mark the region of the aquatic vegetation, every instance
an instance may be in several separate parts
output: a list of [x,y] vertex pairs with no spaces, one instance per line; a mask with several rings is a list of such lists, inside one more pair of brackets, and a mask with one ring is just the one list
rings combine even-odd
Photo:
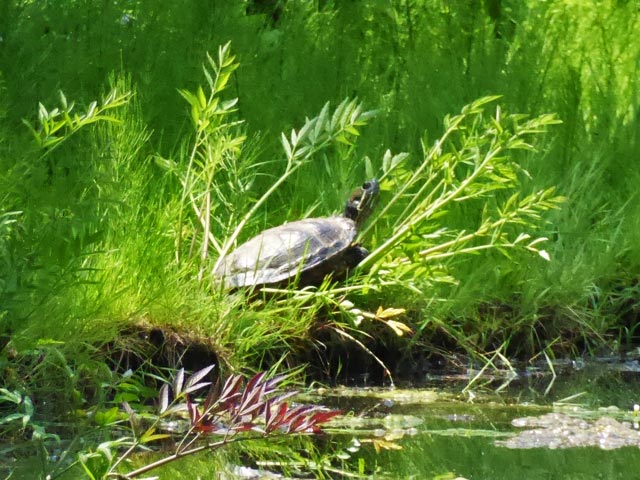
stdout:
[[[290,375],[275,375],[263,372],[246,379],[241,375],[231,374],[223,382],[213,374],[213,365],[188,375],[180,368],[169,383],[164,383],[158,393],[148,382],[158,378],[149,373],[130,371],[104,379],[100,389],[105,398],[95,400],[88,410],[81,408],[58,418],[55,422],[45,418],[30,396],[18,389],[0,388],[0,429],[3,438],[13,440],[0,450],[0,454],[13,468],[1,471],[10,474],[12,469],[22,475],[35,475],[38,469],[22,463],[36,454],[42,460],[40,475],[55,478],[84,471],[89,478],[137,478],[152,470],[197,453],[212,452],[237,444],[268,438],[272,441],[298,435],[313,435],[321,433],[324,425],[343,412],[311,404],[290,403],[299,392],[287,386],[293,381]],[[93,380],[79,375],[72,366],[64,363],[64,359],[55,348],[39,352],[42,364],[65,366],[70,375],[79,383]],[[54,395],[77,398],[80,393],[77,385],[74,392],[35,392],[40,403],[54,402]],[[58,400],[51,408],[68,408],[75,405]],[[141,453],[155,451],[155,459],[146,461]],[[157,400],[157,407],[148,401],[153,399]],[[283,463],[286,455],[280,451]],[[108,372],[100,372],[107,378]]]
[[631,446],[640,447],[640,434],[637,425],[633,426],[630,422],[621,422],[605,415],[592,422],[585,419],[560,413],[549,413],[537,417],[529,417],[517,418],[512,421],[512,425],[524,429],[520,433],[505,440],[497,442],[498,445],[513,449],[542,448],[556,449],[561,448],[596,447],[607,450]]
[[[339,415],[340,411],[309,405],[289,406],[286,400],[294,396],[296,391],[284,391],[280,386],[287,376],[268,378],[265,373],[258,373],[245,383],[241,375],[231,375],[218,390],[210,389],[211,382],[206,379],[215,366],[211,365],[186,377],[183,369],[179,369],[170,387],[167,383],[161,388],[158,415],[151,424],[140,429],[142,419],[149,423],[150,417],[149,412],[136,412],[125,402],[124,406],[134,437],[121,437],[114,441],[102,443],[94,452],[84,452],[79,454],[80,463],[90,476],[128,478],[135,478],[178,459],[202,452],[213,451],[239,441],[247,441],[269,436],[280,436],[307,433],[316,434],[321,432],[320,425]],[[157,442],[169,439],[175,444],[176,451],[146,465],[121,473],[121,465],[126,464],[129,457]],[[195,393],[204,388],[210,388],[206,397],[200,404],[195,398]],[[180,414],[188,413],[188,424],[180,428]],[[92,472],[97,457],[107,461],[99,462],[102,472]],[[178,439],[173,438],[168,432],[178,432]]]

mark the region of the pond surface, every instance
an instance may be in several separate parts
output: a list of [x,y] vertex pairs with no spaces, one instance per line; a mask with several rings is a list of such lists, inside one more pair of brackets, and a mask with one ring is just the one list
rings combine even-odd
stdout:
[[562,376],[554,379],[544,372],[490,380],[482,387],[464,389],[464,384],[451,379],[432,379],[440,388],[384,389],[333,389],[320,392],[324,404],[351,412],[339,425],[339,429],[349,428],[349,432],[334,435],[334,440],[345,448],[345,468],[371,474],[370,478],[427,479],[595,479],[640,478],[640,418],[633,405],[640,402],[640,381],[637,363],[605,364],[594,365],[570,364]]
[[[313,478],[313,462],[323,461],[325,478],[424,479],[450,480],[457,479],[579,480],[640,478],[640,362],[634,360],[624,363],[603,361],[589,364],[574,362],[555,366],[557,377],[544,368],[492,373],[475,377],[476,372],[425,378],[422,385],[408,388],[319,388],[295,398],[296,402],[323,405],[346,412],[325,426],[326,435],[253,440],[237,445],[226,445],[216,456],[208,452],[184,458],[150,473],[160,479],[215,478],[220,479]],[[13,467],[13,478],[42,478],[42,467],[30,461]],[[135,467],[147,464],[172,452],[172,445],[167,445],[168,450],[152,450],[134,459]],[[87,478],[79,468],[57,478],[62,479]],[[313,445],[321,451],[321,456],[311,452]],[[296,454],[299,464],[288,463]]]

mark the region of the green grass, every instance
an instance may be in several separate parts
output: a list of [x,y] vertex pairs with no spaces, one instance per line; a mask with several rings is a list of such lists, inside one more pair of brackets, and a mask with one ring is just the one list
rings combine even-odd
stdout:
[[[530,191],[553,185],[567,200],[562,209],[546,216],[550,222],[539,230],[554,261],[547,263],[531,258],[517,261],[486,255],[468,259],[455,273],[460,285],[449,292],[444,314],[468,316],[488,302],[513,304],[523,316],[533,316],[546,307],[588,307],[595,290],[601,295],[620,278],[633,282],[639,261],[635,195],[638,95],[635,58],[639,47],[633,33],[639,17],[629,4],[608,1],[600,5],[561,7],[560,3],[485,2],[485,11],[430,2],[340,6],[288,3],[274,27],[259,15],[246,16],[241,6],[187,9],[179,3],[161,11],[151,1],[109,6],[96,23],[86,4],[74,1],[64,15],[36,3],[11,2],[4,7],[2,88],[3,246],[6,273],[3,292],[7,320],[30,318],[27,327],[33,339],[60,322],[75,323],[82,330],[88,324],[147,315],[169,321],[186,303],[182,290],[190,273],[171,267],[170,244],[181,239],[174,215],[185,211],[185,198],[176,203],[180,180],[157,166],[178,165],[193,151],[185,102],[176,91],[196,91],[205,54],[231,38],[240,68],[229,79],[227,98],[241,98],[231,122],[243,120],[227,134],[238,143],[224,147],[237,157],[231,174],[246,181],[240,186],[219,178],[216,185],[232,188],[211,218],[225,225],[235,222],[225,214],[254,204],[284,169],[278,135],[319,112],[328,100],[335,104],[354,94],[377,114],[354,145],[333,146],[290,176],[251,217],[246,236],[287,219],[337,211],[345,193],[365,175],[380,168],[384,150],[409,153],[405,168],[416,168],[421,158],[421,140],[428,146],[443,132],[443,118],[487,93],[501,93],[504,109],[532,114],[555,112],[563,122],[539,147],[541,153],[522,159],[532,174]],[[39,101],[52,110],[61,88],[70,100],[86,106],[106,90],[109,82],[134,93],[134,99],[116,113],[126,125],[94,125],[51,153],[37,149],[19,120],[26,117],[33,125]],[[211,252],[201,244],[201,278]],[[458,225],[469,212],[462,210],[446,220]],[[109,80],[111,71],[128,77],[129,81]],[[386,234],[383,227],[372,240],[380,244]],[[222,163],[218,174],[227,175],[230,167]]]
[[[533,176],[521,188],[533,192],[553,185],[567,200],[560,210],[544,215],[548,223],[536,225],[553,260],[544,263],[534,256],[512,259],[489,253],[470,257],[455,265],[455,286],[445,286],[433,296],[445,301],[416,306],[420,330],[432,319],[459,318],[462,330],[482,330],[485,305],[509,304],[517,326],[535,326],[540,312],[555,311],[548,335],[533,341],[534,351],[565,331],[586,333],[578,321],[560,312],[567,308],[590,312],[596,295],[600,304],[597,313],[609,319],[596,326],[596,346],[603,335],[636,327],[616,323],[616,305],[606,308],[613,289],[633,289],[638,265],[636,173],[638,92],[635,58],[639,47],[633,33],[639,18],[631,6],[617,2],[561,8],[559,3],[485,2],[485,11],[430,2],[341,6],[288,3],[274,26],[260,15],[246,15],[240,6],[186,9],[180,3],[160,12],[152,2],[142,2],[108,6],[98,22],[89,21],[91,12],[83,2],[70,2],[71,8],[60,16],[44,4],[11,2],[4,7],[2,102],[3,280],[3,300],[6,321],[24,333],[13,340],[44,337],[59,324],[90,335],[94,324],[108,337],[116,332],[109,324],[143,317],[155,322],[198,326],[219,303],[191,284],[192,260],[184,263],[185,245],[209,227],[211,238],[196,243],[200,284],[218,253],[230,247],[219,240],[248,212],[240,239],[288,219],[337,212],[347,191],[365,177],[380,171],[385,150],[408,153],[404,169],[418,169],[425,149],[444,132],[443,118],[483,95],[498,92],[503,109],[535,115],[553,111],[563,122],[539,143],[537,152],[520,159]],[[269,197],[263,196],[286,169],[279,136],[320,112],[327,100],[336,104],[354,94],[376,114],[354,142],[334,144],[294,169]],[[200,67],[207,53],[231,38],[239,69],[224,80],[222,99],[238,98],[215,142],[209,138],[192,139],[187,106],[177,91],[194,92],[203,79]],[[67,124],[64,145],[35,144],[20,120],[25,117],[33,126],[39,101],[50,110],[60,103],[58,89],[62,89],[79,113],[112,87],[134,97],[113,113],[118,122],[104,121],[78,129]],[[180,177],[189,157],[192,171],[204,145],[216,145],[203,176]],[[446,224],[461,227],[482,208],[482,201],[447,213]],[[389,209],[368,242],[382,246],[399,210]],[[207,198],[212,226],[188,216]],[[196,188],[206,196],[188,199],[184,192]],[[492,348],[485,340],[475,348]],[[497,344],[511,337],[508,329]],[[92,53],[101,52],[99,64]]]
[[[247,15],[243,3],[174,2],[161,7],[152,1],[105,2],[97,18],[94,3],[69,0],[67,9],[41,2],[9,1],[0,6],[0,314],[3,368],[11,368],[16,357],[54,342],[67,359],[87,359],[86,347],[108,344],[129,324],[167,326],[209,339],[226,369],[254,371],[283,360],[286,366],[331,355],[331,345],[380,356],[401,350],[407,358],[458,349],[485,359],[494,354],[529,356],[597,353],[638,344],[640,241],[637,158],[639,150],[638,30],[640,17],[633,2],[484,1],[482,10],[459,2],[286,2],[276,22],[262,15]],[[382,205],[362,240],[373,253],[364,272],[343,286],[325,285],[314,293],[294,291],[275,298],[257,299],[241,292],[231,296],[211,286],[209,274],[220,254],[266,227],[311,215],[329,215],[341,210],[347,193],[365,178],[383,177]],[[498,172],[484,171],[474,198],[437,203],[495,145],[500,145]],[[525,136],[534,148],[507,148],[508,139],[493,130]],[[540,133],[523,134],[523,120],[510,114],[525,113]],[[414,335],[396,336],[390,320],[412,327]],[[323,126],[323,138],[302,134],[311,124]],[[348,360],[331,357],[337,364],[326,369],[334,376]],[[509,225],[495,224],[509,211],[516,215]],[[434,147],[453,123],[454,133],[438,148]],[[512,195],[532,201],[532,215]],[[407,310],[377,316],[378,307]],[[512,245],[520,232],[531,234],[531,239]],[[29,394],[39,390],[35,382],[20,386]],[[482,106],[477,101],[493,94],[501,97]],[[534,251],[543,249],[552,260],[546,261]],[[425,185],[448,185],[443,190],[419,187]],[[465,104],[464,122],[454,124]],[[231,40],[230,50],[217,54]]]

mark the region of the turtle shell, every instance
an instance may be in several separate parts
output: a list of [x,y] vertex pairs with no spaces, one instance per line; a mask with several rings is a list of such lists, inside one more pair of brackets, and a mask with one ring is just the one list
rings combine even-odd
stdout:
[[348,269],[356,265],[366,256],[366,250],[353,244],[357,231],[355,222],[351,219],[342,217],[304,219],[268,229],[240,246],[221,261],[214,274],[223,281],[226,287],[235,288],[251,286],[280,285],[286,284],[297,278],[300,286],[320,283],[326,274],[332,274],[336,277],[344,276]]

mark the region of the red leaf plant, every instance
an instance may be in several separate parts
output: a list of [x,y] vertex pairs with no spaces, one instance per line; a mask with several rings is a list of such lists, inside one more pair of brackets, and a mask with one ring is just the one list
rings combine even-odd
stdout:
[[[329,410],[323,407],[304,405],[291,406],[285,401],[299,392],[293,391],[282,391],[280,384],[287,378],[286,374],[268,379],[264,371],[255,375],[245,383],[242,375],[232,375],[228,377],[223,387],[218,391],[211,389],[201,405],[195,402],[189,392],[184,392],[185,401],[193,431],[208,434],[231,435],[239,432],[254,431],[266,435],[275,432],[288,433],[322,433],[319,425],[340,414],[338,410]],[[191,382],[201,387],[206,385],[202,383]],[[200,376],[202,370],[191,376]],[[207,373],[211,369],[207,366]]]
[[[121,478],[135,478],[153,469],[182,457],[202,451],[216,449],[234,441],[274,435],[307,434],[322,434],[320,425],[341,414],[341,411],[310,405],[291,405],[286,401],[299,392],[285,391],[280,384],[289,377],[285,375],[268,378],[265,372],[258,373],[246,381],[241,375],[235,374],[229,376],[222,387],[212,387],[212,382],[203,381],[215,366],[211,365],[194,373],[185,380],[185,372],[183,368],[178,371],[171,385],[167,383],[160,389],[159,400],[160,419],[164,420],[186,411],[189,419],[189,429],[177,445],[175,453],[125,474],[116,474]],[[204,399],[199,401],[194,393],[208,386],[209,391]],[[196,446],[197,440],[217,435],[223,437],[215,441],[206,441]],[[238,435],[243,432],[254,432],[254,435]]]

